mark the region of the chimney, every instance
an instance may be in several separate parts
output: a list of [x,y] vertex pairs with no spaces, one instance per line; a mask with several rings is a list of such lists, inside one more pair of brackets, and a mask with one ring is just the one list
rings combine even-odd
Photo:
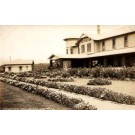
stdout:
[[97,34],[100,34],[100,25],[97,25]]

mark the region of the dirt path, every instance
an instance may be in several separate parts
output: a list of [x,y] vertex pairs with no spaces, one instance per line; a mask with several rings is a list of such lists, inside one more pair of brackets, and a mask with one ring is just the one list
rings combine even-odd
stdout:
[[0,82],[0,108],[1,110],[6,109],[6,110],[11,109],[22,109],[26,110],[31,109],[35,109],[52,110],[70,110],[70,108],[64,106],[56,103],[52,101],[48,100],[43,97],[24,91],[21,89],[7,84]]

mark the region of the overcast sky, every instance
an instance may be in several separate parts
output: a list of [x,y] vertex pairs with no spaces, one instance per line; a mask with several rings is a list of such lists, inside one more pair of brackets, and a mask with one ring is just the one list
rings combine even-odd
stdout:
[[[63,41],[64,38],[71,37],[78,37],[83,33],[87,33],[96,34],[96,25],[84,25],[78,26],[80,25],[72,26],[61,26],[63,25],[57,26],[50,26],[44,25],[46,26],[0,26],[0,61],[5,61],[9,60],[10,56],[12,60],[21,59],[31,59],[36,61],[37,62],[46,62],[48,57],[52,54],[65,54],[66,52],[65,45],[65,41]],[[102,33],[107,32],[113,29],[116,29],[124,26],[113,26],[109,25],[108,27],[104,25],[100,26],[101,30]]]

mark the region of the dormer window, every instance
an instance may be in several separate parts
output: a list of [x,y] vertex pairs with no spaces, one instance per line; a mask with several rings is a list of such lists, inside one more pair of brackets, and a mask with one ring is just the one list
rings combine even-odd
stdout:
[[81,53],[85,53],[85,45],[82,45],[81,48]]
[[73,54],[73,48],[70,49],[70,54]]
[[87,52],[91,52],[91,43],[88,43],[87,46]]

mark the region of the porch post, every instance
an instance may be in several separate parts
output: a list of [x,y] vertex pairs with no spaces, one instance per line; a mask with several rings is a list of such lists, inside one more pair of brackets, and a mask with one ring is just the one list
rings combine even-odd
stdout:
[[125,66],[125,56],[122,56],[122,66]]
[[104,62],[104,67],[107,67],[107,58],[105,56],[104,59],[103,64]]
[[50,67],[54,66],[52,64],[52,60],[50,58]]

